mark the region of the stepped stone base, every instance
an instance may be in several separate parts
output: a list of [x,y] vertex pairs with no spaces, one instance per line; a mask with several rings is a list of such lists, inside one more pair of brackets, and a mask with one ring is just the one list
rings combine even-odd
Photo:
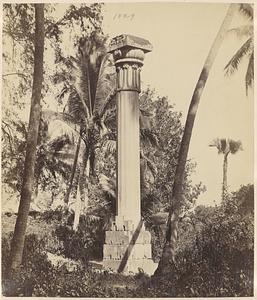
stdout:
[[131,230],[133,227],[125,225],[117,227],[114,223],[111,231],[106,231],[105,242],[103,250],[103,266],[106,270],[110,270],[114,272],[131,273],[137,273],[143,271],[149,275],[152,275],[157,267],[157,264],[153,262],[152,257],[151,240],[151,236],[150,232],[146,231],[142,225],[140,229],[135,230]]

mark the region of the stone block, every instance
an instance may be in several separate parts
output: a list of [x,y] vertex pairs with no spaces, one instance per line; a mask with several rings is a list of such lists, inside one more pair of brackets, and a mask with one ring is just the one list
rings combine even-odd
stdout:
[[[105,269],[109,269],[115,272],[121,272],[120,267],[123,273],[136,273],[142,270],[148,274],[152,275],[155,269],[155,265],[151,258],[152,258],[151,240],[151,234],[142,227],[140,231],[136,232],[132,230],[120,230],[106,231],[105,239],[105,243],[103,249],[103,265]],[[125,227],[129,228],[131,224],[129,223],[122,223]]]
[[149,258],[149,259],[152,257],[151,244],[137,244],[131,245],[133,244],[127,245],[112,245],[104,244],[103,252],[104,258],[113,259],[118,259],[122,260],[125,256],[129,259],[138,259]]
[[105,234],[105,243],[108,244],[122,245],[123,244],[129,244],[130,240],[130,235],[128,231],[106,231]]
[[[132,260],[129,260],[122,271],[123,274],[135,273],[133,274],[140,272],[142,269],[146,274],[150,275],[153,275],[155,270],[156,270],[158,264],[153,262],[151,259],[136,259]],[[117,272],[120,270],[120,266],[123,264],[122,260],[114,260],[104,259],[103,262],[103,267],[107,270],[109,270],[113,272]]]
[[[140,231],[140,232],[136,239],[133,231],[106,231],[105,236],[105,243],[108,244],[118,244],[116,245],[128,244],[132,241],[132,243],[139,244],[147,244],[151,243],[151,236],[150,232],[143,230],[144,231]],[[132,238],[134,238],[133,242],[132,239]]]

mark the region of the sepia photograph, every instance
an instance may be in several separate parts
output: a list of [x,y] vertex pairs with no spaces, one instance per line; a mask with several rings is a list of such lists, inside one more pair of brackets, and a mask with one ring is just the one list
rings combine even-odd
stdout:
[[2,3],[1,10],[1,291],[1,297],[130,298],[164,298],[247,297],[254,299],[254,146],[254,3],[165,1],[140,2],[65,2],[61,3],[16,1]]

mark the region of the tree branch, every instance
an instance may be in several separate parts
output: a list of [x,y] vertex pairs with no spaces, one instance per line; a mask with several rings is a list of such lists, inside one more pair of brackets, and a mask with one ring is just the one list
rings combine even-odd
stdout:
[[16,72],[12,72],[14,73],[10,73],[2,74],[2,76],[3,78],[9,76],[16,75],[21,77],[26,78],[29,76],[22,73]]

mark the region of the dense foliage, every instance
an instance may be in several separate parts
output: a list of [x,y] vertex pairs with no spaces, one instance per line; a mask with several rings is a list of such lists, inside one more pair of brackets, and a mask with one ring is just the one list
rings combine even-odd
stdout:
[[[10,236],[5,236],[2,242],[2,270],[4,294],[11,296],[46,296],[111,297],[171,297],[176,296],[185,297],[193,297],[252,296],[253,292],[253,195],[253,185],[248,185],[229,195],[224,203],[219,206],[213,207],[199,206],[185,218],[181,220],[176,270],[164,278],[150,278],[142,273],[135,276],[127,276],[98,271],[90,264],[88,264],[88,259],[95,259],[95,252],[99,248],[97,233],[92,235],[92,227],[97,228],[96,224],[81,222],[78,232],[73,232],[70,226],[60,226],[52,232],[45,232],[46,237],[39,238],[34,234],[27,236],[21,272],[17,275],[14,282],[8,281],[5,277],[10,244]],[[60,263],[54,264],[49,261],[47,254],[49,250],[57,255],[63,254],[67,257],[73,258],[73,263]],[[43,215],[42,220],[46,219],[47,215]],[[81,263],[75,263],[78,259]]]
[[197,206],[194,212],[181,221],[180,239],[178,245],[177,264],[175,270],[165,277],[161,278],[154,278],[146,287],[142,294],[152,297],[156,295],[164,297],[171,297],[175,296],[186,297],[196,297],[253,296],[253,278],[254,266],[253,262],[254,252],[254,232],[253,228],[254,220],[254,213],[253,209],[254,199],[254,194],[253,185],[243,186],[238,191],[228,195],[226,201],[219,206],[213,207]]

